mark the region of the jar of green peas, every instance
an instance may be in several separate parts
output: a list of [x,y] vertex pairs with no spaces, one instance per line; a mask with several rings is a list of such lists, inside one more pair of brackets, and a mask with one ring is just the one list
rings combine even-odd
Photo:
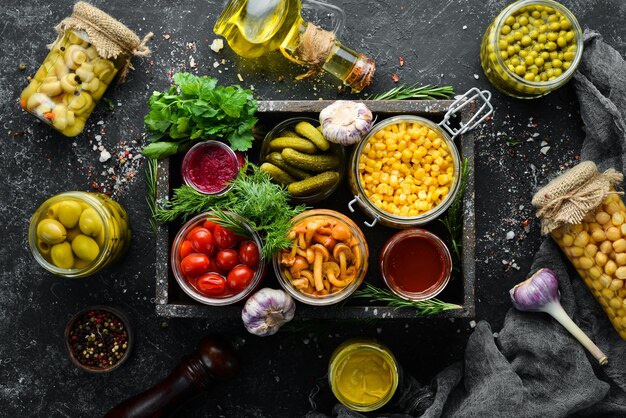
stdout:
[[481,44],[481,63],[486,76],[498,90],[513,97],[526,99],[539,97],[547,94],[565,84],[573,75],[581,59],[583,47],[582,31],[575,17],[567,8],[552,0],[521,0],[511,4],[501,11],[486,31]]

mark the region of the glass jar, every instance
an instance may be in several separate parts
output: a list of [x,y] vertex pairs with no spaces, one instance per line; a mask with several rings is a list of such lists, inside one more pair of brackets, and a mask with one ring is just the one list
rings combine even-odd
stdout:
[[401,371],[399,365],[390,350],[385,346],[375,341],[362,339],[345,341],[335,350],[331,357],[328,368],[328,381],[334,395],[341,403],[352,410],[362,412],[373,411],[382,407],[392,399],[399,384]]
[[71,191],[56,195],[44,202],[33,215],[30,222],[28,235],[31,252],[38,263],[48,271],[67,278],[77,278],[89,276],[118,260],[125,252],[130,244],[131,232],[126,212],[118,203],[105,194],[88,192]]
[[[180,264],[185,257],[180,254],[186,251],[183,247],[191,232],[197,228],[209,229],[213,244],[215,235],[211,230],[216,227],[212,217],[212,213],[209,211],[198,215],[186,222],[177,234],[172,245],[170,263],[175,279],[183,291],[191,298],[206,305],[221,306],[233,304],[244,299],[258,288],[266,272],[266,263],[262,256],[262,240],[258,234],[243,217],[231,212],[227,212],[234,220],[238,221],[240,226],[246,230],[248,237],[236,240],[240,243],[247,239],[252,240],[259,251],[259,259],[250,281],[244,289],[237,291],[233,291],[226,287],[221,295],[211,295],[200,293],[198,280],[209,273],[217,273],[223,280],[223,284],[226,284],[226,276],[228,272],[220,270],[216,265],[216,257],[212,257],[218,251],[215,245],[198,255],[207,255],[209,262],[204,274],[193,277],[186,276]],[[233,248],[239,252],[239,244],[235,243]],[[195,249],[189,249],[187,253],[198,253]]]
[[227,145],[222,142],[213,140],[200,142],[187,151],[181,165],[181,173],[184,183],[201,193],[209,195],[222,195],[229,191],[235,185],[230,181],[236,178],[239,171],[239,164],[237,156],[233,150]]
[[[487,29],[482,40],[480,54],[482,67],[488,80],[501,92],[517,98],[528,99],[543,96],[565,84],[573,75],[581,59],[583,50],[583,36],[582,31],[575,17],[567,8],[552,0],[522,0],[513,3],[503,9]],[[519,14],[528,12],[528,16]]]
[[281,286],[292,296],[303,303],[319,306],[331,305],[345,299],[359,287],[367,273],[369,252],[365,236],[354,222],[344,215],[336,211],[324,209],[315,209],[301,213],[292,219],[293,227],[290,234],[292,241],[291,249],[281,251],[274,256],[273,263],[275,273]]
[[446,286],[450,280],[452,269],[452,259],[448,248],[441,239],[429,231],[418,228],[413,228],[397,232],[386,242],[381,251],[380,258],[380,270],[384,281],[388,288],[399,297],[409,300],[418,301],[430,299],[438,295]]
[[[295,135],[295,126],[301,122],[308,122],[316,128],[320,126],[319,121],[312,118],[304,117],[295,117],[283,121],[277,125],[270,131],[266,135],[261,146],[260,161],[263,163],[271,163],[291,176],[295,182],[306,178],[302,175],[312,176],[319,173],[307,172],[298,166],[290,164],[282,158],[278,150],[274,151],[270,150],[270,142],[276,138]],[[333,185],[327,185],[319,190],[300,195],[291,195],[292,202],[299,203],[315,203],[330,197],[336,190],[344,179],[346,170],[346,156],[345,147],[338,144],[331,143],[329,150],[318,154],[330,155],[334,155],[338,157],[339,163],[338,168],[329,171],[337,171],[339,176]]]
[[118,72],[131,57],[121,54],[115,59],[106,59],[101,57],[85,32],[74,29],[67,29],[64,34],[55,41],[50,51],[28,86],[20,94],[20,106],[67,137],[74,137],[83,131],[86,121],[100,99]]
[[409,115],[400,115],[385,120],[375,125],[368,135],[355,148],[351,156],[348,173],[349,183],[354,199],[348,206],[352,212],[354,202],[374,221],[365,225],[372,226],[379,222],[392,228],[406,228],[427,223],[442,215],[453,201],[460,187],[460,157],[454,142],[440,126],[425,118]]
[[575,267],[587,286],[601,305],[615,328],[621,337],[626,340],[626,207],[618,194],[614,193],[607,196],[600,205],[579,224],[563,226],[552,231],[551,235]]

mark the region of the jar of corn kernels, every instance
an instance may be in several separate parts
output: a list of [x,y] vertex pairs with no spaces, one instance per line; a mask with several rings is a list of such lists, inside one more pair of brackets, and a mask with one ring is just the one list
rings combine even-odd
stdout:
[[[595,164],[587,161],[575,167],[539,191],[533,199],[533,203],[544,215],[543,226],[546,233],[545,216],[549,219],[582,218],[582,221],[563,224],[551,230],[550,234],[574,266],[596,299],[601,305],[615,328],[622,338],[626,340],[626,206],[613,186],[621,181],[622,175],[612,170],[601,173],[597,171]],[[548,199],[552,202],[558,202],[556,206],[542,204]],[[592,200],[600,195],[600,203],[596,205]],[[563,187],[564,183],[574,187]],[[557,188],[552,184],[557,181]]]

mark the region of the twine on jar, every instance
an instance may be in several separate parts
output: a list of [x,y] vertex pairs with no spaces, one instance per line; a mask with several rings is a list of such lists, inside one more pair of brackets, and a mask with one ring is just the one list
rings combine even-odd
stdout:
[[120,72],[118,82],[123,82],[129,70],[134,68],[130,61],[132,56],[139,56],[144,57],[150,55],[150,50],[146,45],[153,35],[151,31],[142,40],[131,30],[116,19],[92,5],[81,1],[75,4],[71,15],[55,26],[60,38],[64,36],[66,31],[72,29],[81,30],[87,33],[90,41],[102,58],[109,59],[124,55],[126,58]]
[[618,192],[612,189],[623,180],[623,174],[613,169],[609,169],[602,173],[598,171],[596,165],[591,161],[585,161],[574,167],[550,182],[535,194],[532,200],[533,206],[537,209],[536,216],[541,218],[541,231],[544,235],[564,225],[573,225],[580,224],[586,215],[597,208],[609,194],[623,194],[623,192]]
[[333,32],[324,30],[314,24],[308,23],[305,32],[301,36],[300,42],[294,53],[295,56],[300,63],[309,67],[309,71],[296,77],[296,80],[300,80],[314,76],[322,72],[325,63],[335,43],[335,36]]

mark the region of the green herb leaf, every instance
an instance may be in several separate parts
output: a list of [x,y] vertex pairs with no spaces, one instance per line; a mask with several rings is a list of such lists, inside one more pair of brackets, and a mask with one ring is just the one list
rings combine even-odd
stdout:
[[[174,85],[167,91],[153,93],[149,100],[150,110],[144,120],[152,142],[143,152],[147,156],[160,159],[189,148],[195,142],[200,140],[217,139],[228,140],[234,150],[245,151],[251,147],[253,138],[251,131],[257,120],[254,115],[259,105],[249,90],[245,90],[238,86],[217,86],[217,79],[210,77],[202,77],[187,73],[178,73],[173,76]],[[153,144],[170,143],[170,147]]]
[[155,215],[157,210],[157,188],[158,176],[157,178],[158,160],[151,158],[147,158],[146,179],[146,186],[147,190],[146,201],[152,215],[150,219],[150,224],[153,231],[156,235],[157,229],[157,224],[155,219]]
[[369,97],[368,100],[392,100],[415,99],[421,99],[419,100],[428,99],[432,100],[439,99],[447,99],[454,95],[454,90],[452,86],[444,86],[440,87],[428,85],[422,86],[417,86],[417,83],[410,86],[402,85],[393,88],[385,92]]
[[403,299],[397,296],[390,291],[378,288],[366,282],[365,288],[356,291],[352,297],[369,299],[370,302],[380,302],[397,309],[402,308],[411,308],[415,309],[418,316],[437,314],[449,310],[464,309],[460,305],[448,303],[436,299],[432,299],[421,301],[411,301]]
[[448,245],[452,251],[453,263],[453,277],[460,272],[462,259],[461,248],[462,250],[463,211],[463,197],[468,185],[468,180],[471,169],[467,157],[462,161],[461,168],[461,176],[459,190],[454,200],[448,209],[446,216],[440,220],[446,228],[448,235]]
[[238,214],[247,220],[251,226],[261,237],[263,241],[262,252],[267,261],[280,249],[290,248],[291,242],[288,238],[288,234],[292,226],[291,218],[305,210],[305,206],[292,207],[289,203],[290,196],[285,187],[273,183],[269,175],[261,170],[254,164],[246,163],[246,167],[242,168],[237,178],[233,180],[233,188],[226,194],[219,196],[202,194],[187,186],[182,186],[174,190],[173,198],[162,207],[157,209],[154,218],[160,223],[164,223],[180,218],[184,219],[197,214],[208,211],[213,211],[217,219],[230,229],[236,231],[242,228],[233,217],[228,218],[228,211]]
[[168,142],[153,142],[143,149],[143,155],[151,159],[155,159],[159,160],[175,154],[178,152],[178,146],[176,143]]

